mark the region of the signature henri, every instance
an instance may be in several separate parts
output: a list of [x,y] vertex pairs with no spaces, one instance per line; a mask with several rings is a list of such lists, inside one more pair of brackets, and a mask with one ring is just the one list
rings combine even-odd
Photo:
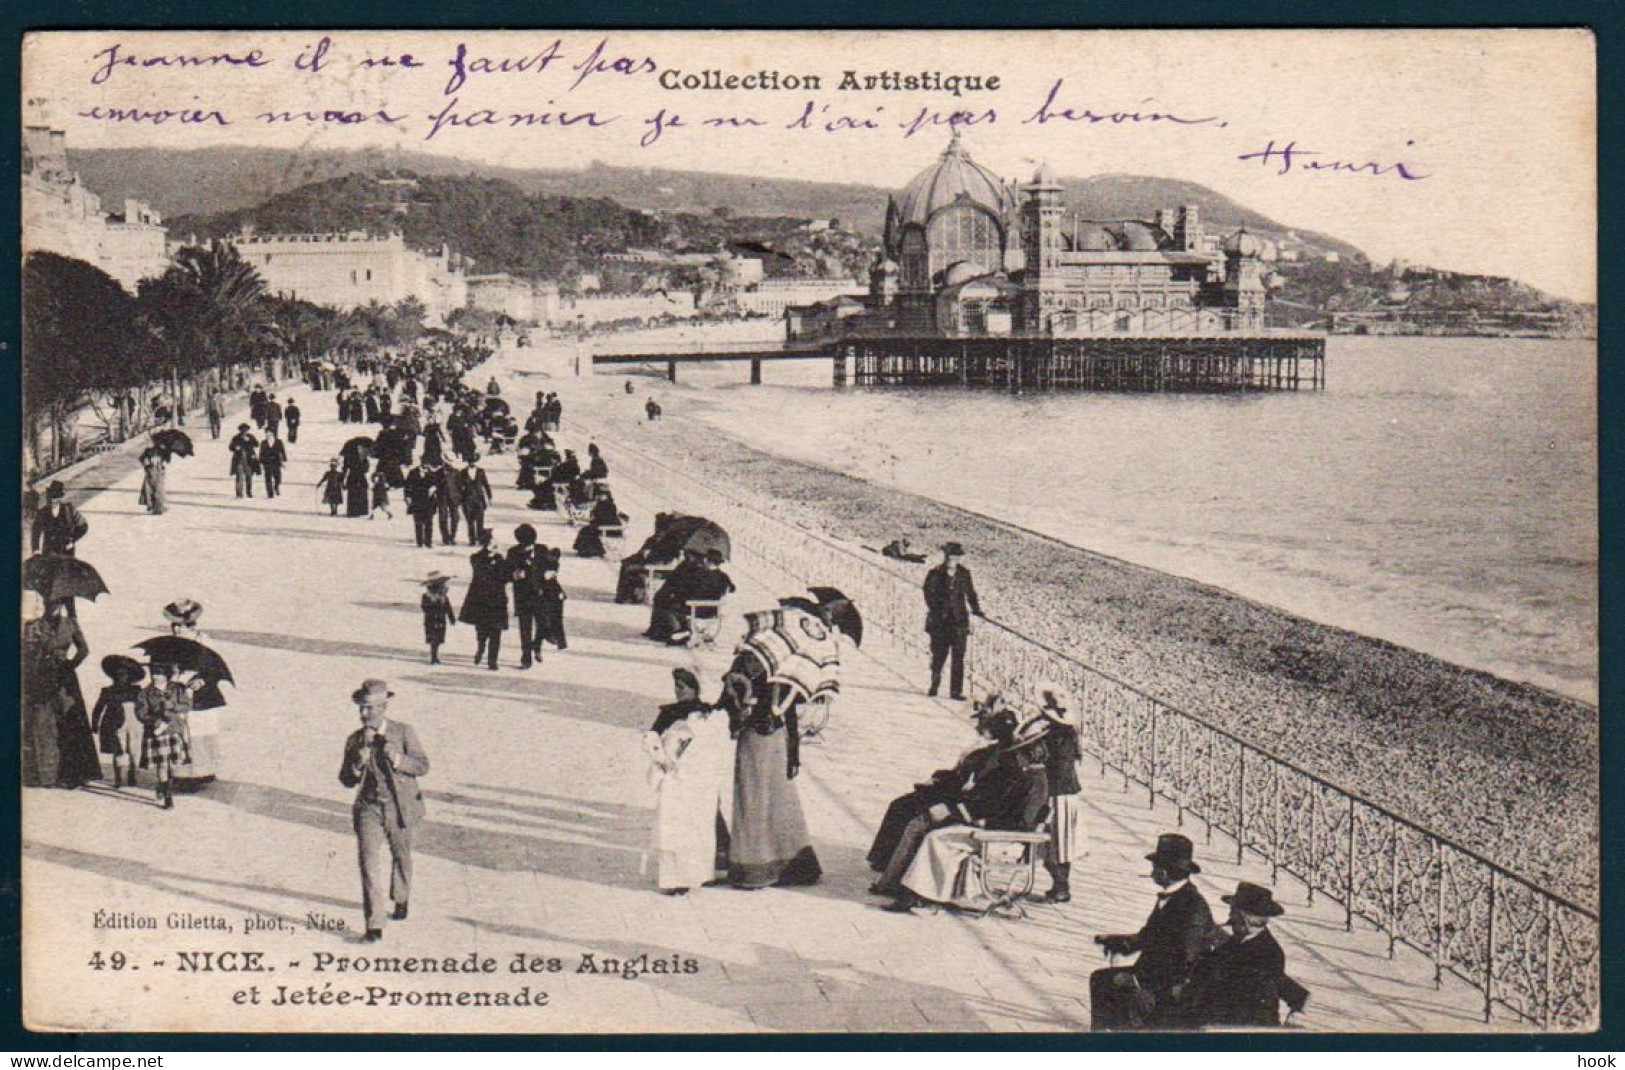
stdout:
[[1429,178],[1429,174],[1420,171],[1414,163],[1399,161],[1384,163],[1376,161],[1351,161],[1320,159],[1327,154],[1318,151],[1300,148],[1295,140],[1279,146],[1273,138],[1263,149],[1243,154],[1236,158],[1242,161],[1258,161],[1262,167],[1277,166],[1276,174],[1285,175],[1294,171],[1347,173],[1372,177],[1391,176],[1408,181],[1417,181]]

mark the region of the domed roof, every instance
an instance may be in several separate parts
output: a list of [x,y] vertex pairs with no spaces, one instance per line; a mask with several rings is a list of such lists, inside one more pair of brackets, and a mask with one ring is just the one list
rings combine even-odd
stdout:
[[1104,226],[1097,223],[1086,223],[1079,226],[1074,236],[1074,248],[1078,251],[1112,251],[1118,249],[1116,237]]
[[1258,257],[1262,255],[1264,248],[1263,242],[1259,238],[1249,233],[1244,227],[1228,237],[1223,244],[1223,251],[1227,254],[1249,257]]
[[989,274],[989,268],[968,260],[961,260],[949,267],[944,276],[943,286],[954,286]]
[[1035,171],[1032,178],[1032,185],[1047,187],[1059,187],[1059,182],[1053,169],[1047,160],[1041,162],[1039,166]]
[[990,212],[1002,221],[1011,216],[1016,208],[1015,194],[991,171],[974,162],[961,144],[959,132],[955,127],[948,146],[938,161],[915,177],[897,198],[898,226],[916,224],[924,227],[936,212],[953,204],[962,198]]

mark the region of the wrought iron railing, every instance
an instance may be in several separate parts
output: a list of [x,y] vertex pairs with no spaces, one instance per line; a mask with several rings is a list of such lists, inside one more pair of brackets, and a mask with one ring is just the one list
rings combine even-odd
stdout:
[[[1142,790],[1150,807],[1160,798],[1174,805],[1179,823],[1202,822],[1209,843],[1215,830],[1234,840],[1238,864],[1248,850],[1271,866],[1272,878],[1286,873],[1343,908],[1347,929],[1359,917],[1386,934],[1391,957],[1402,943],[1431,959],[1436,984],[1452,973],[1481,992],[1486,1022],[1498,1005],[1545,1029],[1583,1030],[1597,1025],[1600,994],[1599,922],[1597,913],[1517,875],[1471,851],[1194,715],[1178,709],[1137,687],[994,621],[976,628],[967,668],[974,684],[1034,701],[1038,683],[1049,679],[1071,690],[1082,710],[1081,742],[1103,771],[1121,774],[1124,790]],[[706,515],[728,529],[734,548],[803,583],[840,587],[857,601],[868,625],[882,629],[909,652],[925,654],[924,609],[919,577],[744,502],[737,491],[715,487],[617,440],[617,470],[689,511]]]

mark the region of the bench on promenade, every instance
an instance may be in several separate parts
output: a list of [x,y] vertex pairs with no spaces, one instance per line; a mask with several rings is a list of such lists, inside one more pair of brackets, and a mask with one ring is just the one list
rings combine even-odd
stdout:
[[718,599],[691,599],[686,602],[688,613],[688,645],[692,647],[703,645],[714,645],[720,634],[723,617],[721,611],[722,601]]

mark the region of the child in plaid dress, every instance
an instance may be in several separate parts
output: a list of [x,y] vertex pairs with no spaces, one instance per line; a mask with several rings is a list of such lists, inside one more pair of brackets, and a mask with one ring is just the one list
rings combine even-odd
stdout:
[[173,808],[172,774],[174,766],[188,764],[191,759],[186,720],[192,706],[192,691],[188,686],[175,681],[172,666],[154,664],[151,668],[151,682],[136,698],[135,715],[144,728],[141,746],[140,768],[154,768],[156,780],[155,792],[166,810]]

